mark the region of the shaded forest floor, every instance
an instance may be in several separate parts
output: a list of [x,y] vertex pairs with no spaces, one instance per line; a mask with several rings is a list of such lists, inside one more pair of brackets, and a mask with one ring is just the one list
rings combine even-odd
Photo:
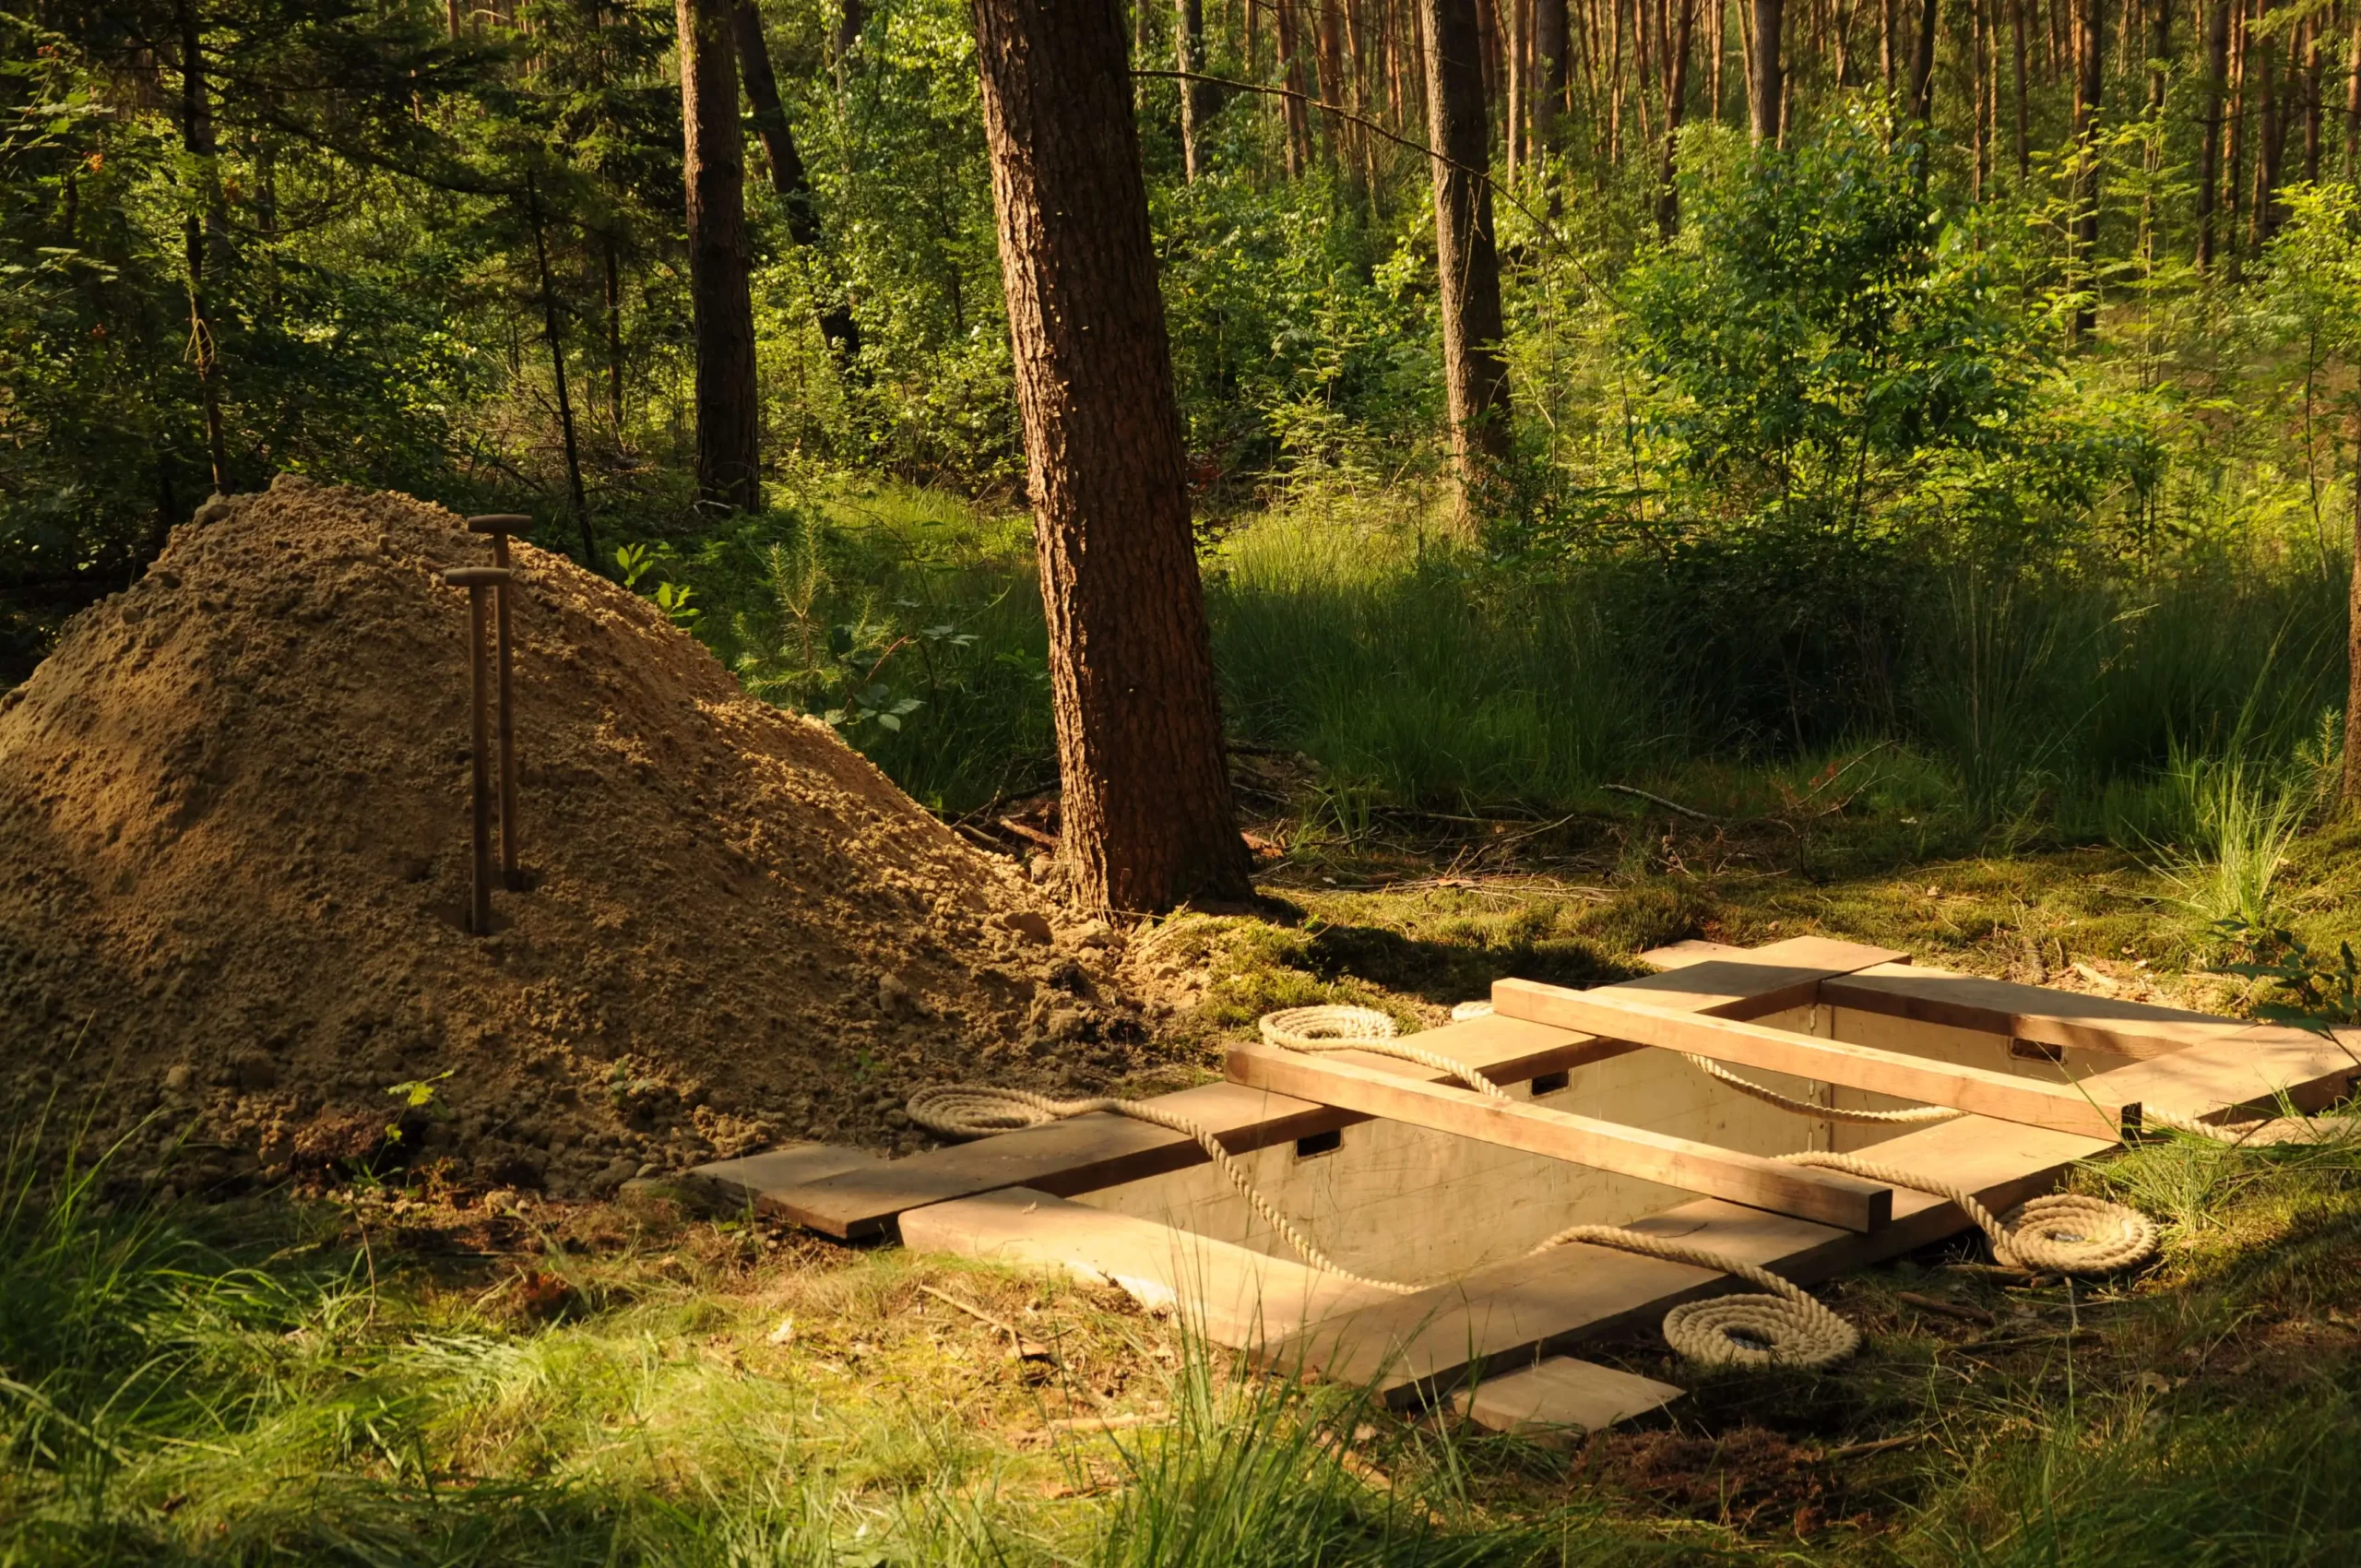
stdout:
[[[460,1189],[426,1171],[222,1205],[117,1213],[14,1193],[0,1255],[0,1561],[418,1563],[1979,1562],[2349,1562],[2361,1543],[2361,1493],[2338,1478],[2361,1432],[2361,1149],[2345,1143],[2240,1151],[2172,1140],[2082,1175],[2165,1222],[2163,1264],[2123,1284],[2023,1289],[1943,1270],[1957,1243],[1843,1281],[1828,1297],[1869,1331],[1867,1352],[1838,1373],[1695,1382],[1649,1336],[1599,1348],[1599,1358],[1691,1385],[1691,1396],[1634,1425],[1556,1447],[1370,1409],[1350,1392],[1254,1382],[1118,1294],[897,1250],[849,1252],[747,1217],[699,1215],[656,1194],[599,1206]],[[1634,971],[1634,952],[1691,934],[1747,943],[1812,932],[1891,944],[1947,967],[2241,1011],[2241,983],[2205,974],[2211,937],[2164,873],[2113,849],[1920,861],[1895,821],[1699,822],[1643,803],[1644,814],[1518,825],[1271,814],[1267,919],[1181,917],[1133,960],[1166,998],[1167,1026],[1215,1051],[1266,1007],[1319,999],[1370,1001],[1418,1024],[1508,971],[1585,980]],[[2284,902],[2322,937],[2345,919],[2361,837],[2331,830],[2300,843]],[[1020,1358],[997,1321],[1041,1349]]]

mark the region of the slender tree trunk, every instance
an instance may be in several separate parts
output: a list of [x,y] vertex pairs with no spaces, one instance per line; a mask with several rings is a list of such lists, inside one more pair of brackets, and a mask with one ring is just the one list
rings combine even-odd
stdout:
[[610,413],[618,445],[622,445],[624,416],[624,361],[622,328],[622,296],[618,254],[614,237],[611,232],[603,235],[602,256],[606,324]]
[[743,203],[743,151],[728,0],[677,0],[676,14],[682,77],[690,287],[696,350],[695,387],[697,471],[701,499],[734,509],[753,511],[760,505],[758,390]]
[[831,65],[838,96],[842,98],[847,89],[853,55],[861,39],[866,24],[865,0],[841,0],[832,41]]
[[1320,99],[1333,107],[1322,113],[1325,153],[1332,165],[1350,160],[1349,125],[1336,113],[1347,103],[1347,94],[1343,83],[1343,56],[1340,7],[1336,0],[1319,0],[1317,42]]
[[2215,261],[2216,211],[2221,183],[2230,29],[2230,0],[2212,0],[2205,12],[2204,72],[2205,103],[2199,177],[2195,193],[2197,234],[2195,258],[2199,269],[2211,269]]
[[2026,5],[2029,0],[2011,0],[2014,149],[2018,187],[2021,192],[2030,185],[2030,162]]
[[216,493],[230,494],[233,487],[229,468],[221,405],[218,340],[208,296],[208,259],[219,261],[227,257],[227,227],[219,185],[210,97],[205,75],[200,0],[177,0],[183,85],[182,121],[183,146],[204,189],[184,220],[184,244],[190,303],[191,349],[199,386],[211,481]]
[[[2284,145],[2284,111],[2278,78],[2278,44],[2276,36],[2258,30],[2249,40],[2249,49],[2260,49],[2251,63],[2250,77],[2257,82],[2260,101],[2253,192],[2248,213],[2248,250],[2257,255],[2274,229],[2273,214]],[[2256,16],[2258,23],[2268,20],[2272,7],[2269,0],[2259,0]]]
[[1697,0],[1680,0],[1669,52],[1670,72],[1666,92],[1667,128],[1659,173],[1656,218],[1660,237],[1669,240],[1679,226],[1678,147],[1690,65],[1691,46]]
[[2355,462],[2354,560],[2348,597],[2348,702],[2345,722],[2342,797],[2343,806],[2349,811],[2361,802],[2361,391],[2356,391],[2351,421]]
[[794,140],[767,47],[756,0],[733,0],[732,16],[735,45],[752,118],[769,163],[773,186],[785,210],[790,239],[806,252],[807,274],[823,338],[841,366],[850,367],[858,361],[860,344],[858,324],[843,299],[823,296],[820,260],[823,233],[813,187]]
[[1185,180],[1193,184],[1203,173],[1202,138],[1205,122],[1211,117],[1210,85],[1186,78],[1205,69],[1202,0],[1176,0],[1175,53],[1177,68],[1185,77],[1179,85],[1180,125]]
[[1311,158],[1311,137],[1306,97],[1308,89],[1299,44],[1300,30],[1297,8],[1302,0],[1279,0],[1275,12],[1277,45],[1286,95],[1281,101],[1286,138],[1286,165],[1288,177],[1299,177],[1309,167]]
[[546,341],[552,366],[555,396],[559,410],[571,505],[580,531],[584,567],[596,571],[597,555],[583,479],[558,309],[547,249],[544,220],[536,180],[529,172],[527,177],[528,208],[533,232],[538,278]]
[[2141,254],[2146,263],[2153,265],[2156,255],[2156,207],[2153,177],[2162,169],[2163,150],[2161,132],[2167,89],[2165,67],[2171,54],[2171,0],[2161,0],[2155,6],[2154,28],[2149,58],[2147,110],[2156,128],[2143,151],[2143,168],[2150,176],[2149,189],[2142,196],[2141,229]]
[[1557,117],[1563,109],[1569,83],[1569,24],[1567,0],[1535,0],[1535,49],[1537,89],[1532,119],[1534,144],[1545,154],[1554,147]]
[[2314,184],[2319,181],[2323,134],[2322,106],[2323,52],[2320,40],[2320,16],[2315,15],[2305,19],[2303,33],[2302,107],[2304,121],[2305,182]]
[[1249,858],[1235,824],[1204,606],[1187,500],[1185,462],[1117,0],[976,0],[974,17],[1018,398],[1029,457],[1062,777],[1062,857],[1074,896],[1086,906],[1125,912],[1164,910],[1186,899],[1236,900],[1251,896]]
[[1900,65],[1898,0],[1880,0],[1880,77],[1883,93],[1890,103],[1896,90]]
[[2105,75],[2105,0],[2081,0],[2081,37],[2074,121],[2075,148],[2073,244],[2081,298],[2076,309],[2072,330],[2079,339],[2095,327],[2099,281],[2096,274],[2099,220],[2098,118]]
[[1970,86],[1974,106],[1970,137],[1972,197],[1980,201],[1985,196],[1990,155],[1989,125],[1987,103],[1990,75],[1987,42],[1988,6],[1992,0],[1969,0],[1971,45]]
[[[2353,6],[2352,32],[2348,48],[2347,92],[2344,117],[2344,137],[2342,171],[2343,178],[2351,182],[2356,175],[2356,155],[2361,155],[2361,3]],[[2361,456],[2357,456],[2355,489],[2361,493]]]
[[1478,57],[1475,0],[1419,0],[1424,24],[1430,145],[1438,155],[1429,160],[1435,207],[1445,381],[1461,527],[1472,533],[1487,490],[1510,450],[1510,393],[1506,365],[1496,347],[1504,333],[1489,172],[1489,128]]
[[1920,156],[1920,178],[1925,179],[1932,150],[1931,123],[1934,72],[1940,20],[1940,0],[1922,0],[1915,40],[1909,101],[1910,117],[1919,125],[1922,142]]
[[1753,26],[1753,55],[1750,76],[1751,97],[1750,120],[1751,138],[1756,145],[1778,142],[1784,120],[1782,48],[1786,0],[1750,0]]

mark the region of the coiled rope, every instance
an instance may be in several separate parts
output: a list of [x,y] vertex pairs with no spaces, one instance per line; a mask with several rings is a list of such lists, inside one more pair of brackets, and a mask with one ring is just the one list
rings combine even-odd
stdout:
[[[1823,1368],[1853,1355],[1861,1339],[1855,1326],[1798,1287],[1743,1259],[1616,1226],[1578,1224],[1541,1241],[1527,1255],[1582,1242],[1712,1270],[1748,1281],[1765,1293],[1719,1296],[1674,1307],[1662,1322],[1666,1340],[1682,1358],[1708,1366]],[[2036,1198],[2012,1211],[2006,1227],[1967,1192],[1911,1172],[1838,1154],[1809,1151],[1778,1158],[1941,1195],[1958,1206],[1990,1237],[1997,1260],[2042,1272],[2099,1274],[2142,1263],[2155,1249],[2155,1228],[2144,1216],[2118,1205],[2069,1194]],[[919,1090],[907,1104],[912,1123],[945,1137],[982,1137],[1094,1112],[1119,1114],[1192,1137],[1261,1218],[1309,1265],[1351,1282],[1406,1295],[1426,1287],[1361,1276],[1335,1263],[1278,1211],[1208,1128],[1150,1102],[1107,1097],[1064,1099],[1021,1089],[938,1085]],[[1281,1010],[1260,1019],[1260,1034],[1271,1045],[1305,1051],[1365,1051],[1406,1060],[1447,1075],[1491,1099],[1508,1100],[1507,1093],[1474,1066],[1396,1039],[1391,1017],[1371,1008],[1322,1005]],[[1816,1118],[1831,1111],[1734,1080],[1769,1101]],[[1477,1016],[1489,1004],[1462,1004],[1453,1016]]]

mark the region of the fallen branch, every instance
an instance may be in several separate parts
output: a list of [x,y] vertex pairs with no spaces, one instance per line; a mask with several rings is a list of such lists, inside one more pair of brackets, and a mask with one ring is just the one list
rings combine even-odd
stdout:
[[1997,1320],[1994,1314],[1983,1309],[1950,1301],[1911,1291],[1897,1291],[1897,1299],[1921,1310],[1952,1317],[1987,1327],[1995,1326]]
[[1658,805],[1692,819],[1706,822],[1719,822],[1723,819],[1645,790],[1621,784],[1608,783],[1601,786],[1602,790],[1633,796]]

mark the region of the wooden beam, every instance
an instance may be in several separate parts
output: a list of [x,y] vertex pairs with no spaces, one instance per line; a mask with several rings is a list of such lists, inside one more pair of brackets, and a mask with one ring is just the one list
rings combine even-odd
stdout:
[[1335,1059],[1252,1045],[1231,1051],[1228,1069],[1233,1082],[1595,1168],[1865,1233],[1883,1226],[1892,1217],[1893,1193],[1882,1184],[1789,1164],[1696,1141],[1519,1101],[1501,1102],[1455,1085],[1423,1081]]
[[2064,992],[1941,970],[1888,965],[1830,979],[1821,985],[1819,999],[1826,1004],[1985,1032],[2058,1047],[2107,1052],[2144,1060],[2235,1036],[2252,1027],[2247,1022],[2123,1000]]
[[[1375,1390],[1397,1405],[1439,1396],[1459,1384],[1473,1366],[1512,1365],[1622,1333],[1656,1334],[1664,1312],[1681,1301],[1750,1288],[1714,1271],[1594,1246],[1574,1245],[1488,1265],[1459,1280],[1344,1313],[1262,1354],[1263,1364],[1291,1375],[1310,1373]],[[1732,1255],[1805,1286],[1913,1250],[1968,1228],[1966,1217],[1948,1202],[1913,1190],[1896,1190],[1893,1223],[1865,1235],[1713,1199],[1699,1200],[1631,1223],[1628,1228]],[[1877,1145],[1878,1159],[1959,1185],[1998,1213],[2049,1189],[2072,1164],[2120,1146],[2117,1143],[1970,1116]]]
[[[1265,1349],[1266,1364],[1374,1387],[1396,1403],[1452,1387],[1473,1364],[1512,1364],[1614,1334],[1655,1332],[1664,1312],[1681,1301],[1745,1288],[1726,1276],[1598,1248],[1574,1247],[1504,1261],[1447,1284],[1339,1314],[1288,1343]],[[2353,1091],[2357,1045],[2260,1025],[2241,1037],[2113,1069],[2086,1082],[2103,1100],[2150,1100],[2200,1117],[2283,1099],[2312,1110]],[[1631,1228],[1739,1257],[1806,1286],[1970,1229],[1965,1216],[1949,1203],[1912,1190],[1896,1190],[1893,1223],[1868,1236],[1706,1198],[1633,1222]],[[2074,1164],[2120,1149],[2117,1139],[2085,1137],[1970,1115],[1879,1143],[1874,1158],[1967,1190],[1996,1214],[2047,1190]]]
[[1511,979],[1495,983],[1494,1004],[1499,1015],[1612,1035],[1642,1044],[1969,1111],[1979,1115],[2090,1136],[2138,1134],[2138,1103],[2101,1100],[2085,1086],[2058,1086],[1975,1067],[1939,1063],[1900,1052],[1823,1039],[1748,1023],[1672,1012],[1617,997],[1608,991],[1580,992]]
[[[1188,1136],[1122,1117],[1097,1114],[942,1148],[884,1165],[789,1185],[746,1184],[741,1173],[702,1167],[694,1173],[732,1184],[751,1203],[823,1233],[851,1241],[890,1235],[896,1214],[923,1206],[1020,1184],[1066,1196],[1204,1163],[1204,1151]],[[1666,1006],[1730,1016],[1755,1016],[1809,1004],[1819,982],[1831,976],[1902,958],[1896,951],[1813,937],[1793,939],[1750,951],[1742,960],[1714,959],[1607,989],[1643,995]],[[1424,1032],[1421,1041],[1507,1084],[1637,1049],[1629,1043],[1510,1018],[1490,1016]],[[1218,1082],[1157,1098],[1156,1102],[1205,1126],[1234,1154],[1338,1129],[1369,1118],[1337,1109]]]
[[1489,1430],[1526,1433],[1542,1441],[1599,1430],[1623,1420],[1655,1409],[1685,1395],[1678,1386],[1594,1363],[1561,1356],[1548,1358],[1522,1370],[1483,1379],[1478,1386],[1453,1395],[1453,1405],[1460,1412]]

